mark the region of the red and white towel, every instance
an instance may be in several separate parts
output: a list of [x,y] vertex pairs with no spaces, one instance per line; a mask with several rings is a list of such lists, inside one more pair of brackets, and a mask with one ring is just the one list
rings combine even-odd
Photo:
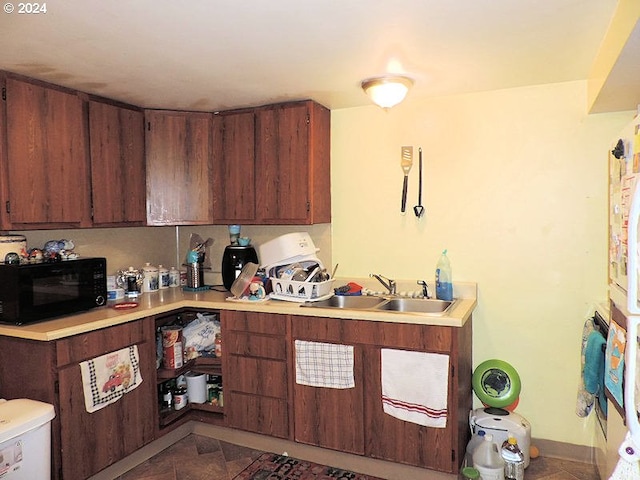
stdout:
[[123,395],[139,386],[142,382],[137,345],[133,345],[126,348],[103,355],[81,363],[80,364],[84,392],[85,406],[87,412],[91,413],[119,400]]
[[397,418],[409,422],[425,426],[439,428],[446,428],[449,369],[449,355],[440,354],[388,349],[381,349],[381,362],[382,400],[384,412]]

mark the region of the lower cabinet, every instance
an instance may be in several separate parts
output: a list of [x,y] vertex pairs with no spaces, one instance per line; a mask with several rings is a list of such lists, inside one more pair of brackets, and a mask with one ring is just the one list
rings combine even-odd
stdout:
[[[469,438],[468,414],[472,407],[472,320],[468,320],[463,327],[450,327],[222,310],[220,316],[223,347],[222,358],[201,364],[195,361],[178,370],[156,369],[156,333],[163,325],[186,323],[197,314],[196,310],[180,309],[160,316],[144,318],[124,324],[48,342],[0,336],[0,398],[29,398],[53,404],[56,412],[52,425],[52,478],[68,480],[85,479],[125,457],[188,420],[203,421],[345,452],[451,473],[458,473]],[[382,408],[381,353],[383,348],[447,354],[449,358],[446,428],[431,428],[400,420],[385,413]],[[86,411],[79,363],[131,345],[137,345],[143,382],[114,403],[92,413]],[[296,383],[295,340],[353,346],[353,369],[355,388],[313,387]],[[190,369],[223,377],[224,407],[192,403],[180,411],[166,412],[159,409],[158,387],[167,380],[180,375]]]
[[[154,439],[156,422],[155,359],[154,327],[152,317],[50,342],[35,341],[10,337],[0,337],[0,395],[5,398],[30,398],[54,405],[56,416],[52,422],[52,478],[68,480],[85,479],[137,450]],[[136,388],[123,395],[118,401],[92,413],[88,413],[85,408],[82,377],[79,363],[131,345],[137,345],[142,383]]]
[[289,317],[285,315],[231,311],[221,311],[221,323],[223,347],[223,361],[225,401],[226,426],[282,438],[290,438],[290,429],[288,403],[290,396],[288,390],[289,386],[287,327]]
[[[296,316],[291,316],[292,341],[305,340],[354,346],[354,370],[355,388],[345,389],[323,388],[294,384],[293,403],[295,441],[446,472],[458,473],[469,437],[468,413],[472,406],[471,387],[472,362],[471,349],[471,319],[462,328]],[[449,354],[449,372],[446,428],[432,428],[400,420],[385,413],[382,408],[381,357],[382,348]]]

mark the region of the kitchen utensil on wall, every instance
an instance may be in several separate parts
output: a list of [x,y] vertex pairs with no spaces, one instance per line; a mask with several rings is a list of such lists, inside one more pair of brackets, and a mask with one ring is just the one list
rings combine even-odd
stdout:
[[408,186],[408,176],[412,166],[413,156],[413,146],[402,146],[401,149],[401,167],[404,174],[402,195],[401,212],[404,214],[406,210],[406,201]]
[[418,205],[414,206],[414,212],[416,217],[420,218],[424,213],[424,208],[422,204],[422,192],[423,170],[423,166],[422,149],[420,146],[419,151],[419,177],[418,200]]

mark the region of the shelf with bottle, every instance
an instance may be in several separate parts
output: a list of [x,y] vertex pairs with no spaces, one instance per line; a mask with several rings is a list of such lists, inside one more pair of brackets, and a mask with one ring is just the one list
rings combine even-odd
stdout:
[[206,380],[205,401],[201,403],[196,403],[189,401],[188,392],[183,375],[165,380],[158,383],[159,419],[159,424],[161,428],[165,427],[186,415],[190,411],[194,410],[223,415],[223,394],[222,375],[215,373],[206,375]]

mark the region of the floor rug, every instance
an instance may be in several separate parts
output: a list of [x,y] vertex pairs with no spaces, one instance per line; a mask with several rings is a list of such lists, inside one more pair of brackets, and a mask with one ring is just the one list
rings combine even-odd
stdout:
[[264,453],[251,464],[236,476],[232,480],[352,480],[383,480],[379,478],[353,472],[334,467],[321,465],[287,456],[270,453]]

